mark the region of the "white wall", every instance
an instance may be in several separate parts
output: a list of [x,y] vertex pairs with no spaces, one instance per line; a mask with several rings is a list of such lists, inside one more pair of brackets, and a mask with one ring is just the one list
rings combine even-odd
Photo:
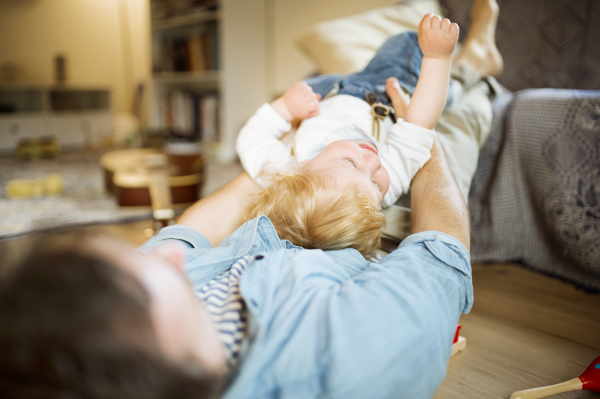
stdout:
[[[130,110],[135,86],[138,82],[147,82],[151,75],[149,12],[149,0],[0,0],[0,64],[5,61],[15,61],[23,66],[22,81],[50,84],[54,82],[54,58],[57,53],[66,53],[68,57],[68,84],[109,86],[113,91],[113,107],[117,112]],[[397,0],[222,0],[228,17],[223,32],[223,41],[229,49],[223,54],[225,65],[242,65],[245,57],[262,57],[264,61],[251,63],[265,65],[264,71],[253,71],[240,79],[254,78],[255,98],[272,97],[283,92],[296,81],[304,78],[314,72],[314,67],[295,45],[295,39],[303,30],[318,22],[343,17],[375,8],[397,4]],[[225,96],[241,107],[237,112],[244,115],[247,110],[240,103],[252,93],[241,95],[235,91],[236,82],[232,81],[223,87]],[[264,30],[264,42],[239,42],[240,38],[257,36],[244,33],[250,30]],[[129,13],[129,24],[124,24],[119,16]],[[232,129],[237,129],[240,123],[233,123]],[[223,74],[231,80],[230,74]],[[123,29],[128,25],[129,32]],[[232,46],[231,39],[237,42]]]
[[297,81],[305,78],[315,71],[313,64],[295,45],[295,39],[303,30],[319,22],[344,17],[376,8],[397,4],[399,0],[269,0],[269,18],[271,22],[270,33],[268,37],[272,70],[269,74],[271,78],[269,83],[271,95],[280,94]]
[[[59,53],[65,53],[68,59],[67,84],[103,86],[110,87],[113,92],[113,107],[115,111],[131,110],[132,95],[137,82],[149,80],[150,72],[149,4],[147,0],[0,0],[0,65],[6,61],[16,62],[22,66],[20,81],[48,84],[54,83],[54,57]],[[129,14],[129,21],[119,18]]]
[[222,0],[222,12],[223,18],[221,26],[222,64],[224,69],[221,73],[221,96],[225,105],[222,109],[221,119],[222,137],[221,153],[219,157],[222,162],[230,162],[236,158],[235,141],[239,131],[260,105],[269,100],[267,71],[268,73],[266,39],[266,17],[267,13],[265,7],[266,0]]

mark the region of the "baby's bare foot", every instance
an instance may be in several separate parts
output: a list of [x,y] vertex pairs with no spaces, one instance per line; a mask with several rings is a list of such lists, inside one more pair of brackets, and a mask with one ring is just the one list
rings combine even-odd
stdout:
[[409,102],[409,98],[400,87],[397,78],[389,77],[386,81],[386,91],[392,103],[394,110],[396,118],[403,118],[405,117]]
[[495,44],[495,33],[499,11],[499,7],[495,0],[475,0],[471,12],[471,25],[461,53],[455,58],[455,64],[463,63],[468,64],[473,67],[482,75],[498,76],[503,71],[503,59]]

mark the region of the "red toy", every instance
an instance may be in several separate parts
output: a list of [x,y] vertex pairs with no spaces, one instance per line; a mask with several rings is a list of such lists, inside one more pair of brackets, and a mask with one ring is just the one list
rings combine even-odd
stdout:
[[451,354],[453,355],[465,349],[466,347],[466,338],[462,336],[459,335],[460,330],[462,325],[458,324],[453,342],[452,348],[452,352]]
[[573,379],[565,382],[549,386],[525,390],[515,392],[510,395],[509,399],[536,399],[564,392],[579,390],[589,390],[600,394],[600,356],[598,356],[579,377]]

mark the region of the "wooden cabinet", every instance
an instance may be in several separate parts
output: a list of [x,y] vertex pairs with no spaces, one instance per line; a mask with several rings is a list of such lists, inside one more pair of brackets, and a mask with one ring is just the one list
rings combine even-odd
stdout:
[[63,150],[77,149],[101,143],[105,136],[112,134],[112,112],[110,102],[110,90],[95,88],[76,88],[48,86],[0,85],[0,153],[13,153],[20,139],[31,139],[52,136],[56,137]]
[[18,142],[21,138],[28,138],[46,135],[46,117],[41,113],[37,114],[33,114],[16,116],[7,116],[0,114],[0,150],[14,150]]
[[77,113],[64,113],[52,115],[49,122],[49,130],[51,134],[58,138],[61,145],[66,148],[76,148],[84,146],[93,146],[101,144],[104,137],[112,133],[112,120],[103,112],[88,112]]

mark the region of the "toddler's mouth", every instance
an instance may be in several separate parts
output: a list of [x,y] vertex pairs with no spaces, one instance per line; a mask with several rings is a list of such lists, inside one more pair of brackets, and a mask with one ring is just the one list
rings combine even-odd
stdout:
[[378,156],[378,154],[377,150],[373,147],[367,144],[360,144],[359,147],[366,149],[373,152],[374,153]]

